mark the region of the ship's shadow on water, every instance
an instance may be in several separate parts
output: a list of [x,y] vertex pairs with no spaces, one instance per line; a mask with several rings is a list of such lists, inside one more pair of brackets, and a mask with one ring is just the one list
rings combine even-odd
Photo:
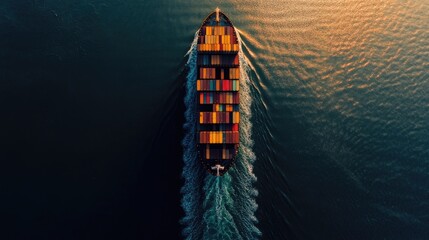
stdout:
[[183,228],[183,238],[190,239],[258,239],[262,234],[256,226],[257,222],[255,215],[257,207],[256,201],[257,191],[253,186],[256,178],[253,172],[253,163],[256,158],[252,150],[253,144],[252,136],[251,109],[252,98],[251,97],[250,68],[242,51],[239,52],[241,74],[240,79],[240,109],[241,119],[240,130],[241,138],[238,158],[233,168],[222,177],[215,177],[205,172],[197,159],[196,134],[197,113],[196,108],[196,79],[197,69],[196,62],[197,54],[196,50],[198,35],[197,32],[191,47],[187,54],[187,75],[185,85],[185,95],[184,99],[185,109],[184,137],[182,142],[184,165],[182,175],[184,182],[181,190],[182,194],[182,207],[185,214],[181,221]]

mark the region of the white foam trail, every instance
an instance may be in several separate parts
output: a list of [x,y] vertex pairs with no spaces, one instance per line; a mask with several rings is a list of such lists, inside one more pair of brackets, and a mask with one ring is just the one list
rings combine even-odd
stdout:
[[237,29],[236,30],[239,40],[240,49],[239,54],[241,76],[240,83],[240,112],[241,116],[240,129],[240,143],[239,154],[235,165],[222,177],[216,177],[206,173],[197,159],[196,138],[196,77],[197,70],[196,61],[197,53],[196,48],[198,36],[197,32],[191,47],[187,54],[189,71],[187,76],[185,102],[186,107],[184,128],[186,133],[182,143],[184,148],[184,167],[182,175],[185,181],[182,191],[182,204],[185,214],[181,222],[184,226],[183,234],[186,239],[232,239],[237,240],[246,239],[258,239],[261,234],[256,225],[257,221],[255,214],[257,207],[256,201],[257,191],[253,186],[256,178],[253,172],[253,162],[257,159],[252,149],[253,145],[252,135],[251,110],[252,99],[251,92],[251,81],[250,74],[251,68],[242,50],[242,42]]
[[182,142],[184,154],[183,152],[184,167],[182,172],[182,176],[184,180],[184,184],[181,189],[182,197],[181,204],[185,214],[181,221],[184,226],[183,235],[188,239],[199,239],[200,237],[199,231],[201,224],[201,217],[199,213],[201,208],[201,203],[200,199],[202,194],[202,172],[200,164],[197,159],[197,153],[195,137],[196,131],[196,108],[195,104],[196,94],[196,79],[197,69],[196,65],[197,55],[197,48],[198,32],[196,32],[191,47],[185,56],[188,55],[188,59],[187,63],[188,71],[186,82],[186,91],[184,100],[186,109],[185,112],[185,121],[184,125],[185,135]]

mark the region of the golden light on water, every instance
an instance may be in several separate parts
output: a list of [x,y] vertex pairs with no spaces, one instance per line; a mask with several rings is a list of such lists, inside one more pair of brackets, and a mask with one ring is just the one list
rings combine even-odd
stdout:
[[[311,0],[307,1],[297,0],[288,1],[256,0],[247,4],[235,3],[235,11],[242,13],[246,17],[236,24],[242,29],[241,35],[248,46],[247,50],[251,60],[253,59],[261,78],[261,84],[267,88],[284,86],[285,82],[301,89],[302,96],[308,97],[310,92],[313,98],[323,102],[328,101],[338,95],[346,96],[340,101],[332,104],[332,109],[345,114],[348,106],[358,106],[365,103],[353,97],[346,97],[347,93],[355,91],[362,92],[371,91],[379,85],[379,79],[386,79],[382,86],[397,87],[410,83],[404,82],[398,82],[394,79],[400,75],[398,63],[408,61],[400,57],[404,55],[417,56],[421,52],[427,52],[428,47],[423,42],[429,35],[426,25],[429,21],[429,4],[423,1],[363,0],[342,1],[338,0]],[[288,95],[288,91],[279,91],[275,94]],[[416,58],[415,61],[425,65],[424,61]],[[417,15],[414,11],[421,11]],[[385,76],[392,73],[392,77]]]

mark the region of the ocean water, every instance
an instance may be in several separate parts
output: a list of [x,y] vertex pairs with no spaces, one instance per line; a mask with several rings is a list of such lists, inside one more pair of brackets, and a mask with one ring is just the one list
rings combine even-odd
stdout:
[[[1,178],[0,212],[6,223],[2,228],[3,239],[429,239],[429,1],[369,0],[250,1],[114,0],[5,0],[0,2],[0,158],[3,162]],[[217,6],[230,17],[241,36],[241,59],[243,70],[242,94],[247,100],[243,103],[242,146],[238,165],[222,178],[209,177],[192,159],[194,152],[188,140],[193,128],[189,123],[192,111],[192,42],[202,20]]]

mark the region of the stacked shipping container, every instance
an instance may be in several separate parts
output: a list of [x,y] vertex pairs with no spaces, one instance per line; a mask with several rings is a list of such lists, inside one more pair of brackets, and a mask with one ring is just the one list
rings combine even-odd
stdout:
[[205,143],[208,144],[220,144],[224,143],[229,144],[238,144],[239,142],[239,132],[237,131],[201,131],[200,133],[200,137],[199,142],[203,144]]
[[200,35],[198,41],[197,50],[201,52],[223,51],[224,52],[238,52],[239,48],[237,40],[234,34],[233,28],[229,26],[203,26],[200,31]]
[[207,144],[205,149],[203,149],[204,151],[203,156],[207,157],[205,158],[208,159],[230,159],[232,158],[234,153],[234,149],[232,148],[213,148],[212,145]]
[[213,104],[213,110],[211,111],[221,112],[225,111],[228,112],[237,111],[239,110],[238,105],[224,104]]
[[226,66],[238,66],[239,62],[239,60],[238,55],[213,55],[205,54],[199,56],[197,62],[198,65],[203,66],[215,65]]
[[200,112],[199,123],[202,124],[210,124],[225,123],[229,124],[230,123],[239,123],[239,112]]
[[220,104],[239,104],[239,93],[237,92],[200,92],[199,95],[199,103],[202,104],[215,104],[213,103]]
[[198,76],[196,88],[198,92],[198,102],[200,106],[199,118],[200,130],[198,137],[201,146],[200,153],[206,160],[224,160],[233,159],[236,154],[237,148],[239,141],[239,123],[240,119],[239,106],[239,81],[240,77],[238,52],[239,48],[236,35],[232,26],[203,26],[200,30],[197,47],[198,53],[197,63],[198,67]]
[[239,81],[237,80],[207,80],[203,79],[205,80],[197,80],[197,91],[239,91]]

